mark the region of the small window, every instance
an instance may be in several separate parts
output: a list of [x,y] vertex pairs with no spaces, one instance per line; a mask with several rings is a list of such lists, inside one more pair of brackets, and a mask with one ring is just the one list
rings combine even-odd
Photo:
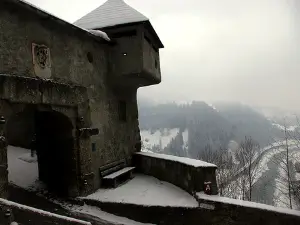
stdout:
[[126,122],[127,120],[127,106],[125,101],[120,101],[119,104],[119,117],[120,121]]
[[92,143],[92,152],[95,152],[96,150],[96,143]]

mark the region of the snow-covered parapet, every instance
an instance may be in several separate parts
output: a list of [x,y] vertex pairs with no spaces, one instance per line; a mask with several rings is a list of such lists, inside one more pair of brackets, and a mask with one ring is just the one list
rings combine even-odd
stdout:
[[293,210],[285,208],[276,207],[264,204],[253,202],[234,199],[229,198],[225,197],[221,197],[217,195],[211,196],[207,195],[201,192],[195,194],[201,208],[201,203],[210,205],[213,210],[218,211],[226,211],[226,214],[230,215],[230,211],[234,212],[234,214],[238,215],[242,218],[238,218],[239,222],[241,222],[237,224],[245,224],[241,221],[247,221],[246,225],[247,224],[257,224],[254,222],[259,221],[259,224],[300,224],[300,212],[297,210]]
[[154,153],[146,152],[138,152],[140,153],[135,153],[137,154],[146,156],[156,158],[165,159],[163,160],[168,160],[181,163],[184,164],[195,167],[217,167],[216,165],[199,160],[183,157],[181,157],[170,155]]
[[96,36],[100,37],[105,40],[108,41],[110,41],[110,39],[108,35],[104,32],[99,30],[87,30],[88,32]]
[[205,183],[209,182],[211,185],[212,194],[217,194],[216,174],[215,174],[217,167],[216,165],[202,161],[188,158],[162,154],[145,152],[139,152],[134,155],[134,162],[138,172],[153,176],[161,180],[166,181],[175,185],[185,190],[190,193],[192,193],[204,190]]
[[[12,216],[14,219],[22,224],[31,224],[30,222],[23,218],[30,218],[30,221],[34,224],[45,224],[45,221],[52,221],[54,225],[55,224],[70,225],[91,225],[91,223],[89,222],[84,221],[52,213],[31,207],[23,205],[3,199],[0,198],[0,207],[3,211],[3,209],[7,209],[9,210],[5,210],[5,212],[7,216]],[[0,218],[0,224],[3,224],[1,218],[5,218],[5,217],[1,215]],[[20,217],[20,222],[18,216],[19,215],[27,215],[25,216]]]

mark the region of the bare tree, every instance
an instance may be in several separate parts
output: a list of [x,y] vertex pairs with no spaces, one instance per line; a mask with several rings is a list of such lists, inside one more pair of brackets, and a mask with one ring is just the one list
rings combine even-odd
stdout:
[[205,147],[198,155],[198,159],[217,165],[218,168],[216,172],[216,177],[219,189],[219,192],[221,196],[232,197],[230,198],[235,198],[237,197],[236,188],[232,186],[229,182],[236,171],[231,157],[228,153],[227,149],[220,148],[215,150],[214,150],[210,144],[209,144],[205,146]]
[[213,150],[211,145],[209,144],[207,144],[204,148],[203,150],[198,153],[198,159],[202,160],[206,162],[212,163],[217,165],[219,161],[220,156],[220,152],[216,150]]
[[275,191],[275,198],[277,202],[283,204],[287,207],[293,209],[293,200],[300,203],[300,190],[299,181],[297,182],[294,177],[295,171],[293,163],[295,160],[292,156],[294,152],[292,148],[295,147],[299,148],[300,139],[300,135],[296,129],[288,129],[284,119],[283,132],[283,141],[281,146],[281,150],[279,147],[277,154],[274,154],[273,161],[278,167],[279,174],[276,180]]
[[240,164],[241,181],[242,195],[242,199],[251,201],[252,197],[252,193],[254,185],[258,177],[259,172],[260,168],[259,169],[260,157],[259,158],[260,149],[259,144],[250,137],[245,137],[244,141],[240,142],[240,147],[236,153],[236,157]]
[[293,181],[291,186],[292,192],[293,197],[294,197],[295,202],[299,207],[300,203],[300,181]]
[[288,192],[290,208],[292,209],[292,202],[291,185],[290,171],[289,160],[289,146],[288,142],[287,129],[285,124],[284,129],[285,138],[286,152],[286,168],[287,176]]
[[284,204],[286,207],[293,208],[292,203],[292,180],[290,176],[290,171],[292,163],[289,160],[289,148],[287,145],[284,150],[285,151],[280,151],[279,153],[275,154],[272,160],[277,166],[278,164],[278,175],[276,179],[275,188],[275,195],[276,203]]

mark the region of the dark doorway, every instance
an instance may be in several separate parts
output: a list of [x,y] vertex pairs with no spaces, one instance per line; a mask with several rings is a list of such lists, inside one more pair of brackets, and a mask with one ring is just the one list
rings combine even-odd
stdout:
[[72,173],[74,161],[73,155],[74,143],[72,132],[73,127],[71,121],[67,117],[60,113],[53,111],[36,111],[34,116],[35,124],[36,144],[39,172],[39,179],[45,183],[50,191],[58,194],[64,196],[68,195],[68,189],[72,183],[72,177],[74,177]]

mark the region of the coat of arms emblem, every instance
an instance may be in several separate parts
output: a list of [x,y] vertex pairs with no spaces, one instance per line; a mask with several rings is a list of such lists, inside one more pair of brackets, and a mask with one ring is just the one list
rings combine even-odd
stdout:
[[44,46],[35,46],[36,60],[40,67],[44,69],[47,66],[48,56],[49,58],[48,53],[48,49]]
[[50,49],[47,47],[48,46],[35,44],[33,42],[32,47],[32,51],[34,68],[36,76],[43,78],[50,78],[51,76],[51,66]]

